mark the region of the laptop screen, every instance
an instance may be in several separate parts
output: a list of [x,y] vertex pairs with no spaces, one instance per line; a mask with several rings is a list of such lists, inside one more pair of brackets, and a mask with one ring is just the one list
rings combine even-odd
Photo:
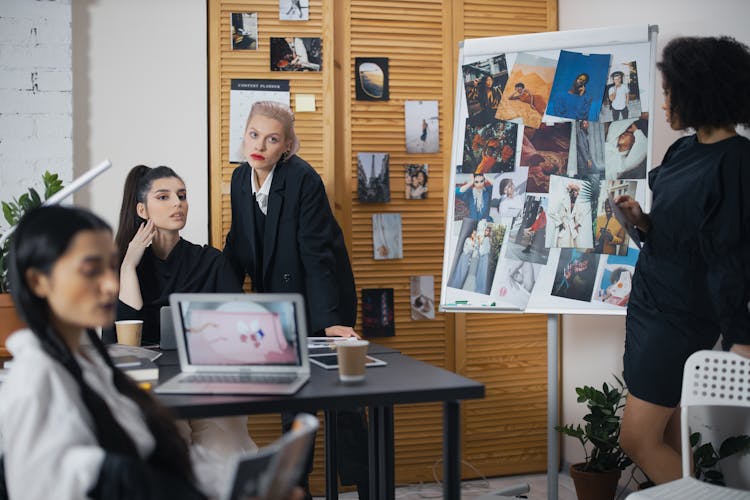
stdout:
[[255,300],[250,299],[253,295],[227,296],[217,295],[213,297],[182,298],[178,301],[181,323],[181,334],[183,338],[189,365],[237,366],[297,366],[301,364],[299,333],[298,313],[304,315],[304,311],[296,311],[300,306],[296,301],[281,298],[275,299],[264,296]]

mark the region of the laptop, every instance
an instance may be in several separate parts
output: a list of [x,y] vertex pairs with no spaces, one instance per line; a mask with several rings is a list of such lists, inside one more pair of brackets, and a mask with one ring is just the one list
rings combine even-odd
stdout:
[[169,306],[164,306],[160,308],[160,335],[159,348],[162,350],[176,350],[176,339],[172,312],[172,308]]
[[181,373],[156,387],[154,392],[162,394],[235,394],[290,395],[298,391],[310,378],[310,367],[308,358],[304,298],[299,294],[226,294],[199,293],[195,294],[171,294],[170,301]]

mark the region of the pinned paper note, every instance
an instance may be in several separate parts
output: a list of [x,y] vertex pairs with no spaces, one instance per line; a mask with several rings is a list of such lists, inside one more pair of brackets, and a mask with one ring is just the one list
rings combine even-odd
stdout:
[[295,101],[295,112],[313,112],[316,110],[315,103],[315,98],[314,94],[296,94]]

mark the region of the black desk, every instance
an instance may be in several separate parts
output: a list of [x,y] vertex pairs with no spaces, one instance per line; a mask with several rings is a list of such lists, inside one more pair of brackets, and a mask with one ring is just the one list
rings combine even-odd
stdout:
[[[282,410],[301,411],[312,408],[325,409],[326,499],[338,499],[337,467],[335,454],[331,451],[336,449],[335,414],[337,409],[365,406],[369,407],[370,490],[372,499],[393,499],[395,486],[393,406],[397,404],[422,403],[442,401],[444,418],[443,430],[444,498],[460,498],[460,400],[484,398],[484,386],[477,382],[395,352],[377,353],[389,366],[368,368],[366,381],[356,385],[344,385],[339,382],[337,370],[326,370],[315,366],[311,366],[311,379],[296,395],[284,397],[272,396],[176,395],[157,395],[159,400],[181,418],[200,418],[278,412]],[[169,362],[171,357],[164,356],[156,361],[160,366],[160,379],[164,380],[176,374],[179,367]]]

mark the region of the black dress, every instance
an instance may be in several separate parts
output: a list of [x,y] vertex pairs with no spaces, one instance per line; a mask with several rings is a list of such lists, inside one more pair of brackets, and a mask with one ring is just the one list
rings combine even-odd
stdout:
[[160,308],[169,304],[169,294],[174,293],[242,293],[242,286],[231,266],[222,253],[213,247],[196,245],[181,238],[165,260],[157,259],[150,246],[146,249],[140,263],[136,269],[143,301],[142,310],[136,310],[118,300],[117,313],[117,320],[143,319],[142,345],[159,343],[160,335]]
[[750,140],[737,136],[712,144],[700,144],[694,135],[679,139],[668,149],[662,165],[649,172],[649,184],[653,193],[653,206],[650,214],[651,226],[637,264],[627,313],[624,364],[624,377],[630,392],[638,398],[666,407],[676,407],[680,399],[684,363],[689,355],[698,350],[713,348],[721,333],[725,350],[735,343],[750,344],[750,314],[748,310],[750,274]]

